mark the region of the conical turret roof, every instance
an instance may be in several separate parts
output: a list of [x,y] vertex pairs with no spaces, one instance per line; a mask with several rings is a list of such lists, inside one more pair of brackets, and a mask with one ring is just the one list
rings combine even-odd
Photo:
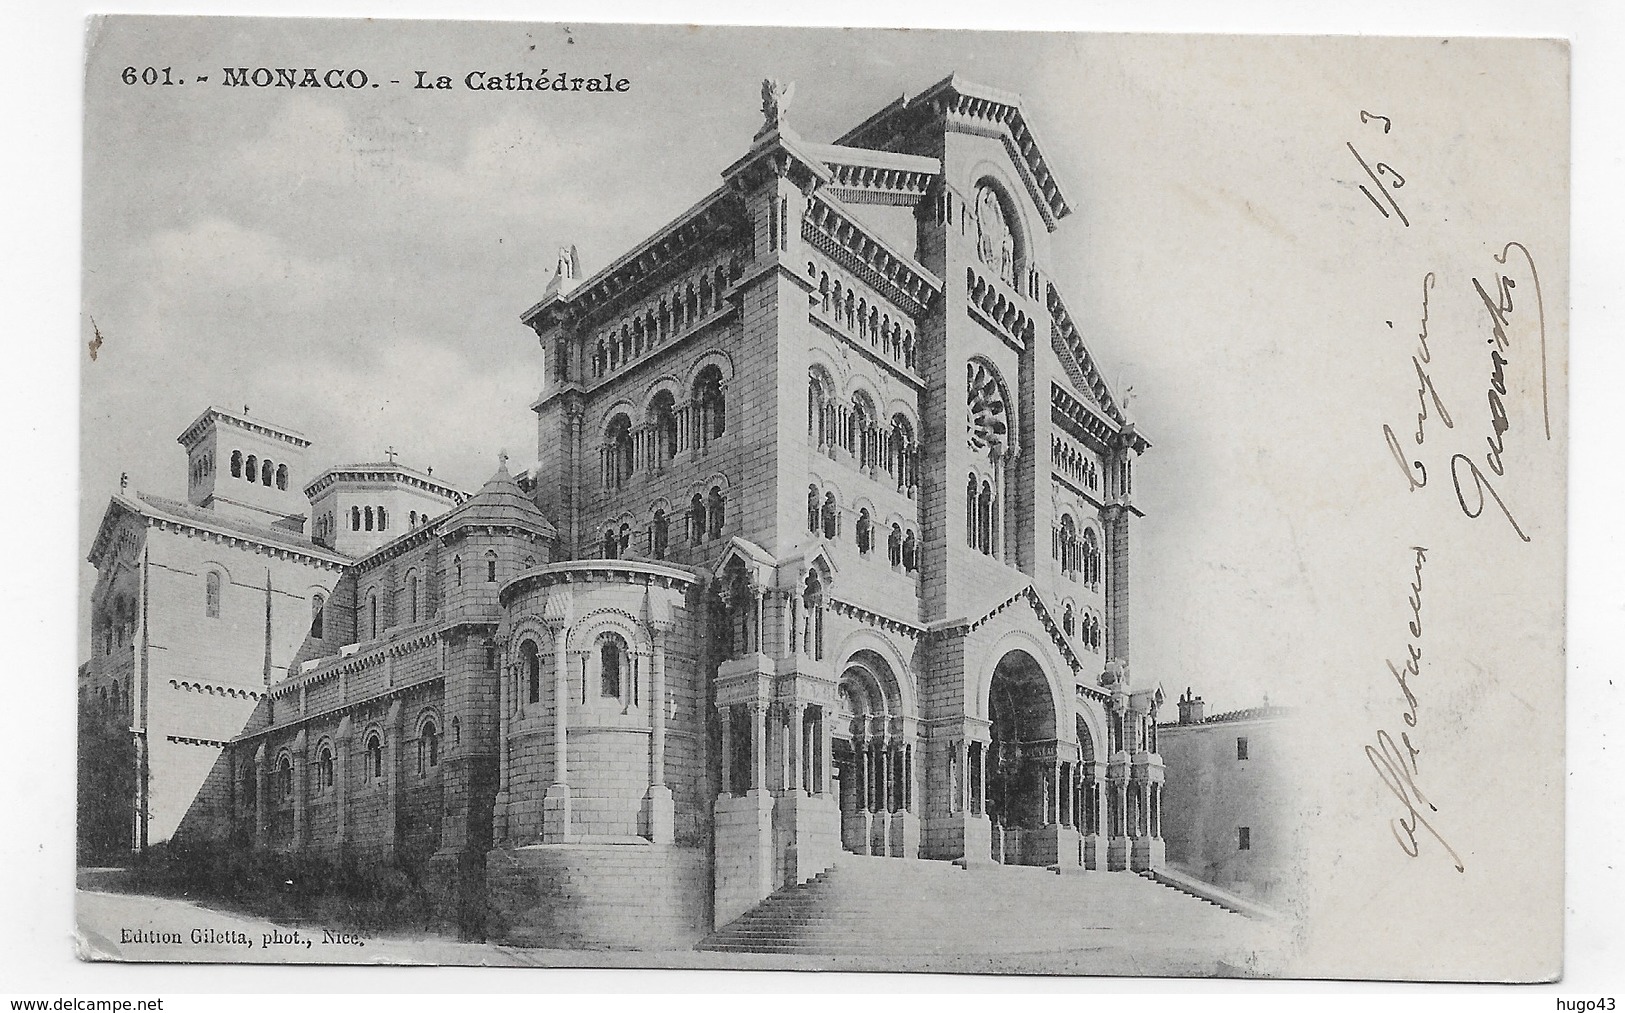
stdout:
[[535,503],[525,494],[507,468],[505,455],[497,470],[475,494],[445,517],[442,523],[442,530],[449,531],[462,526],[521,526],[555,538],[558,533],[550,521]]

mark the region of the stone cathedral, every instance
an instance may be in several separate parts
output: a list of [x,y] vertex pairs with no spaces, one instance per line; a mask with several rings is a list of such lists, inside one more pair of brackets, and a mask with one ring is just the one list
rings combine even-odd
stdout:
[[1129,663],[1133,461],[1149,447],[1104,381],[1051,271],[1050,236],[1073,210],[1018,96],[953,77],[880,110],[829,144],[801,138],[790,121],[790,88],[763,83],[761,129],[707,197],[590,276],[567,246],[552,280],[520,318],[541,345],[536,461],[463,491],[394,460],[307,470],[311,439],[252,414],[210,407],[180,435],[189,468],[187,499],[115,495],[94,542],[93,658],[81,677],[81,698],[131,727],[141,765],[130,830],[136,849],[182,834],[237,839],[263,849],[407,856],[481,891],[503,939],[552,945],[687,945],[851,853],[976,867],[1003,863],[1106,872],[1160,867],[1163,768],[1155,741],[1161,689]]

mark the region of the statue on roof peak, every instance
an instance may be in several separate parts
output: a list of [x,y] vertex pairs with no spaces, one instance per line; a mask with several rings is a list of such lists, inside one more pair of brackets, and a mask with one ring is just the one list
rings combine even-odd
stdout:
[[772,132],[785,130],[787,122],[787,115],[795,93],[795,82],[782,83],[775,79],[763,79],[761,90],[762,100],[761,110],[765,121],[756,136],[758,139]]

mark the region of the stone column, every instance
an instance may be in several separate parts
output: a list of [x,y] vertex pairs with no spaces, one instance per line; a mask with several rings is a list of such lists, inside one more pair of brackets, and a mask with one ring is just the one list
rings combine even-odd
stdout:
[[268,807],[268,789],[266,765],[266,750],[263,740],[256,750],[254,758],[254,774],[256,787],[255,804],[255,816],[256,838],[259,848],[264,849],[270,847],[270,825]]
[[822,758],[820,776],[820,792],[827,796],[833,792],[833,709],[820,705],[819,725],[822,741]]
[[341,721],[335,736],[335,764],[336,840],[342,850],[348,839],[348,814],[351,746],[353,739],[353,727],[351,718],[347,713]]
[[649,705],[651,709],[650,782],[647,794],[647,817],[650,840],[657,845],[673,843],[675,814],[673,793],[665,782],[666,699],[665,690],[665,638],[668,631],[662,624],[652,623],[652,650],[651,681]]
[[717,709],[719,714],[721,727],[721,747],[720,794],[725,796],[733,794],[732,775],[732,740],[733,706],[719,706]]
[[494,843],[500,847],[509,842],[510,768],[509,745],[513,711],[517,709],[517,682],[521,668],[510,661],[504,648],[498,661],[499,685],[498,786],[494,815]]
[[402,705],[398,699],[391,703],[386,720],[386,776],[387,808],[385,840],[389,849],[393,851],[399,843],[399,830],[398,817],[400,786],[400,771],[402,748]]
[[991,743],[987,742],[982,742],[979,749],[978,778],[978,783],[980,803],[980,815],[987,815],[987,772],[988,754]]
[[[807,711],[807,703],[797,700],[789,707],[788,720],[789,726],[786,730],[786,754],[789,761],[786,780],[787,788],[807,793],[808,774],[805,769],[807,733],[805,726],[805,718]],[[790,748],[790,742],[795,743],[795,748]]]
[[751,777],[750,790],[765,791],[767,786],[766,724],[767,718],[767,705],[759,701],[750,704],[752,726],[751,757]]
[[570,698],[568,664],[570,654],[558,630],[553,632],[553,779],[544,796],[542,838],[546,843],[558,843],[568,839],[571,831],[571,794],[568,771],[568,707]]
[[294,805],[293,850],[303,850],[308,842],[308,738],[305,730],[301,728],[294,741],[292,748],[292,760]]

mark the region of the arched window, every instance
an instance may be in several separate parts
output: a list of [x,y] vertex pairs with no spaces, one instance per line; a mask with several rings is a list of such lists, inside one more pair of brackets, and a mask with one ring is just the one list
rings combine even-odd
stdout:
[[917,484],[915,477],[917,466],[917,453],[912,426],[901,413],[892,416],[890,429],[889,452],[885,463],[887,469],[897,481],[897,488],[902,492]]
[[1064,608],[1062,625],[1064,631],[1068,636],[1072,636],[1075,631],[1075,617],[1073,607],[1071,603],[1067,603]]
[[901,527],[897,524],[893,524],[888,539],[888,556],[890,564],[895,567],[901,565],[902,559],[902,549],[903,539]]
[[437,728],[432,719],[424,722],[419,734],[418,745],[418,774],[425,777],[439,762],[439,745]]
[[712,486],[707,501],[708,534],[710,538],[720,538],[724,525],[724,500],[719,486]]
[[377,524],[379,532],[387,529],[387,519],[385,509],[382,505],[377,507]]
[[318,593],[312,596],[311,615],[311,622],[309,636],[315,639],[322,639],[324,635],[324,617],[325,599],[322,594]]
[[280,490],[286,490],[288,486],[289,473],[286,465],[280,465],[276,468],[275,477],[276,488]]
[[1083,579],[1086,584],[1092,588],[1096,588],[1100,580],[1100,549],[1098,540],[1092,528],[1085,528],[1082,539],[1082,561]]
[[634,445],[629,418],[624,413],[615,415],[606,430],[605,441],[606,469],[606,486],[619,487],[632,474],[634,461],[633,450]]
[[334,788],[335,781],[335,771],[334,756],[331,746],[323,744],[318,755],[317,772],[318,787],[323,790]]
[[357,506],[352,506],[351,511],[351,517],[352,531],[357,531],[361,530],[361,509]]
[[977,502],[977,547],[985,554],[993,555],[993,514],[994,506],[993,495],[990,483],[983,480]]
[[206,617],[211,618],[220,618],[222,588],[221,575],[216,571],[210,571],[206,576],[206,587],[205,591],[206,605]]
[[602,558],[607,559],[618,558],[619,540],[614,528],[606,528],[604,534],[602,545]]
[[451,722],[451,728],[453,736],[453,747],[460,745],[460,719],[454,716]]
[[120,711],[121,696],[120,685],[116,679],[111,682],[110,695],[110,702],[112,709],[116,712]]
[[691,497],[689,515],[691,544],[698,545],[702,542],[706,528],[705,508],[704,499],[697,493]]
[[868,508],[860,509],[859,517],[856,524],[855,531],[857,546],[860,554],[866,554],[873,550],[873,525]]
[[365,763],[366,775],[369,780],[381,779],[383,775],[383,754],[381,738],[377,731],[370,732],[365,741]]
[[812,655],[815,660],[821,660],[823,656],[824,622],[824,597],[822,579],[819,571],[815,568],[809,568],[805,582],[803,600],[804,609],[803,652]]
[[292,798],[294,791],[293,769],[291,757],[284,753],[278,760],[277,776],[280,793],[284,799]]
[[369,591],[368,596],[368,605],[370,616],[370,638],[377,638],[379,634],[379,618],[377,597],[375,591]]
[[674,398],[670,391],[663,390],[656,394],[651,405],[650,414],[654,429],[657,460],[662,463],[672,460],[677,453],[677,421]]
[[244,478],[251,483],[257,481],[258,459],[255,455],[248,455],[245,461],[244,468]]
[[240,451],[234,450],[231,455],[230,462],[230,476],[234,478],[241,478],[243,463],[243,456]]
[[966,503],[967,507],[966,521],[967,529],[967,543],[969,547],[976,548],[978,544],[978,515],[977,511],[978,483],[975,475],[971,474],[968,478]]
[[872,467],[875,463],[873,432],[874,424],[874,413],[869,399],[861,393],[854,398],[848,418],[847,449],[854,454],[860,467]]
[[407,610],[411,622],[415,623],[419,620],[418,577],[414,569],[408,573],[405,591],[408,605]]
[[416,511],[409,511],[409,529],[415,529],[418,523],[418,515]]
[[374,528],[374,518],[373,507],[369,505],[364,508],[363,513],[364,529],[371,532]]
[[1063,515],[1056,547],[1056,554],[1061,563],[1062,572],[1073,580],[1077,578],[1079,547],[1075,525],[1070,515]]
[[901,561],[905,572],[911,573],[916,569],[917,561],[917,546],[915,536],[912,531],[908,531],[904,536],[901,548]]
[[521,647],[521,665],[525,682],[526,702],[533,704],[538,703],[540,699],[540,662],[538,649],[533,641],[525,640]]
[[818,533],[820,526],[820,500],[819,491],[816,485],[810,485],[807,498],[807,523],[809,532]]
[[497,555],[493,550],[488,550],[485,556],[487,577],[486,582],[497,582],[497,564],[498,560]]
[[821,512],[822,533],[824,537],[832,539],[838,535],[838,518],[839,514],[833,493],[826,493]]
[[652,545],[652,554],[656,560],[665,560],[669,535],[667,517],[664,510],[657,509],[653,515],[651,539]]
[[462,586],[463,582],[462,563],[460,555],[454,556],[453,565],[454,578],[455,586]]
[[267,487],[272,486],[274,472],[273,467],[273,463],[267,459],[262,462],[261,469],[261,484]]
[[607,633],[600,639],[600,691],[602,697],[620,699],[622,672],[626,665],[626,643],[617,633]]
[[699,409],[701,443],[721,436],[726,432],[726,405],[721,372],[717,366],[709,365],[701,370],[694,383],[693,399]]

